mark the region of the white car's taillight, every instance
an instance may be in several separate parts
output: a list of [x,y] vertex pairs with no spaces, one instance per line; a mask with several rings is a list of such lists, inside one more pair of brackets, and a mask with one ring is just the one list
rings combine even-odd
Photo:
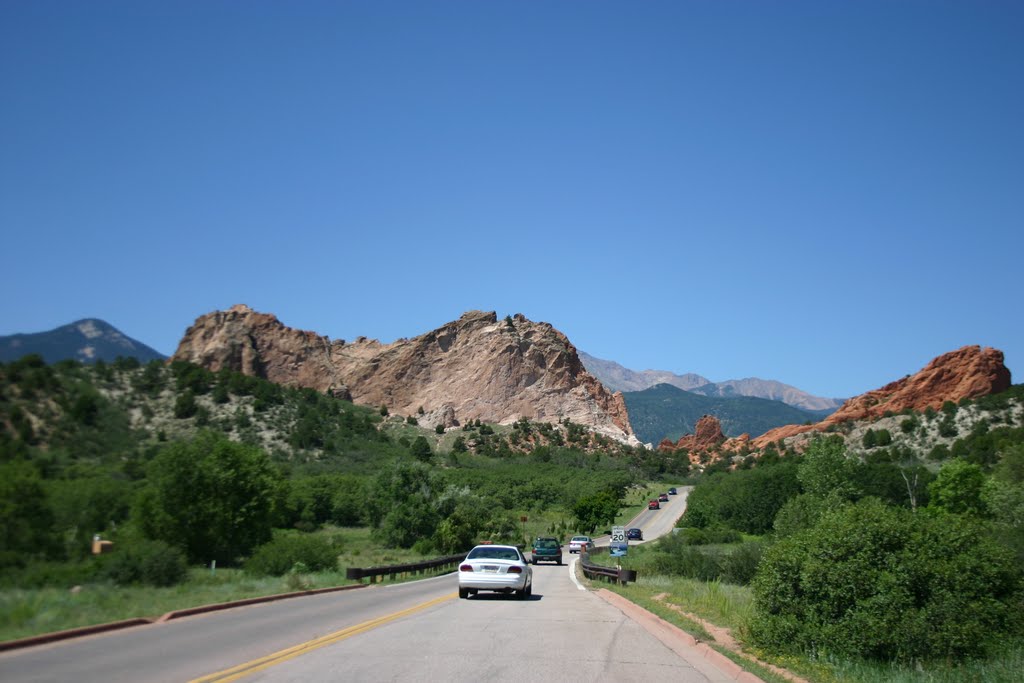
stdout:
[[473,572],[473,566],[469,564],[464,564],[459,567],[460,572]]
[[521,574],[523,571],[522,567],[515,566],[511,566],[507,569],[507,573],[516,574]]

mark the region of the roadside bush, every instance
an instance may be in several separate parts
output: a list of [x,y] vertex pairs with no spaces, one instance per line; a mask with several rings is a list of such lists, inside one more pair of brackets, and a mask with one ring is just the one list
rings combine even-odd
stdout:
[[779,512],[774,522],[774,531],[778,537],[789,536],[813,528],[827,510],[843,506],[848,502],[836,496],[824,497],[808,494],[802,494],[790,500]]
[[706,581],[712,581],[718,579],[722,572],[718,553],[705,551],[692,546],[679,546],[672,549],[668,552],[663,552],[656,555],[653,565],[655,573],[696,579]]
[[704,530],[708,544],[725,544],[738,543],[742,541],[742,535],[737,531],[723,525],[712,525]]
[[740,585],[748,585],[753,580],[763,554],[763,547],[760,543],[748,542],[739,545],[730,553],[723,556],[721,562],[721,580],[730,583]]
[[772,528],[773,521],[779,509],[791,498],[800,492],[796,465],[787,462],[768,466],[761,465],[753,469],[714,475],[701,482],[688,497],[687,509],[677,526],[683,527],[706,528],[719,524],[751,534],[763,534]]
[[143,584],[160,587],[174,586],[184,580],[188,572],[188,565],[184,554],[181,550],[162,541],[139,540],[119,546],[117,550],[107,558],[103,558],[101,575],[119,585]]
[[886,661],[959,660],[982,655],[1001,640],[1022,630],[1018,615],[1021,604],[1020,572],[1009,553],[992,541],[982,525],[956,515],[915,513],[870,499],[825,513],[816,527],[783,539],[766,550],[753,583],[755,614],[748,629],[753,643],[772,652],[802,652],[816,655]]
[[34,562],[18,568],[8,568],[0,573],[0,586],[8,588],[33,589],[48,587],[68,588],[77,585],[95,582],[99,577],[100,566],[95,558],[90,557],[85,560],[78,562]]
[[701,529],[690,527],[685,527],[680,529],[676,534],[677,540],[683,544],[688,545],[705,545],[709,542],[706,533]]
[[302,565],[309,571],[332,571],[337,569],[337,560],[338,554],[332,543],[320,536],[295,533],[281,534],[276,536],[269,542],[257,548],[244,566],[246,572],[256,575],[283,576],[297,565]]

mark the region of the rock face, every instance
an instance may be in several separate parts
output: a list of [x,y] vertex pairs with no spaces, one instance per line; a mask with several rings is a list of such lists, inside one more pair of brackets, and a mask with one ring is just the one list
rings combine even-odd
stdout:
[[685,449],[691,453],[696,453],[714,448],[726,441],[726,437],[723,433],[719,419],[710,415],[705,415],[695,424],[695,434],[682,436],[675,444],[667,439],[662,441],[659,445],[659,450],[670,451]]
[[430,333],[385,344],[361,337],[349,343],[286,327],[272,315],[259,313],[243,305],[201,316],[186,333],[172,359],[189,361],[214,370],[226,367],[279,383],[350,395],[355,403],[387,407],[393,413],[416,416],[420,409],[446,426],[475,419],[506,424],[522,418],[546,422],[566,418],[621,441],[636,444],[621,393],[611,394],[583,367],[576,350],[566,336],[546,323],[534,323],[519,315],[499,321],[494,312],[472,311]]
[[217,311],[200,317],[186,332],[171,360],[183,360],[197,364],[215,372],[226,368],[286,385],[308,387],[344,397],[347,389],[340,373],[331,363],[332,347],[340,348],[345,342],[332,342],[326,337],[286,327],[273,315],[258,313],[244,305],[236,305],[226,311]]
[[788,425],[770,431],[752,441],[754,447],[764,447],[768,443],[813,430],[821,431],[831,425],[844,422],[882,417],[887,412],[897,413],[908,408],[919,412],[931,407],[938,410],[946,401],[957,402],[965,398],[974,398],[1007,390],[1011,384],[1011,372],[1005,367],[1003,351],[974,345],[966,346],[933,359],[926,367],[917,373],[846,401],[837,411],[821,422],[813,425]]

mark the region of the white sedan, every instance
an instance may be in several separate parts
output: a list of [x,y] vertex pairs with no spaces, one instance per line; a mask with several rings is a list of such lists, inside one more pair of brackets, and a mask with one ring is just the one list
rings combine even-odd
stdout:
[[481,591],[489,591],[513,593],[520,599],[527,599],[532,593],[532,569],[519,549],[515,546],[486,544],[474,547],[459,567],[459,597],[465,599]]
[[587,536],[573,536],[569,543],[569,553],[577,553],[586,552],[592,544],[592,539]]

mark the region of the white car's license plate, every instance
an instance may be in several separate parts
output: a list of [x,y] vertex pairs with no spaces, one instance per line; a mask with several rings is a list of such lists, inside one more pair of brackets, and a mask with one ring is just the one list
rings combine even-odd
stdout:
[[498,572],[499,567],[495,565],[482,565],[483,572],[494,573]]

